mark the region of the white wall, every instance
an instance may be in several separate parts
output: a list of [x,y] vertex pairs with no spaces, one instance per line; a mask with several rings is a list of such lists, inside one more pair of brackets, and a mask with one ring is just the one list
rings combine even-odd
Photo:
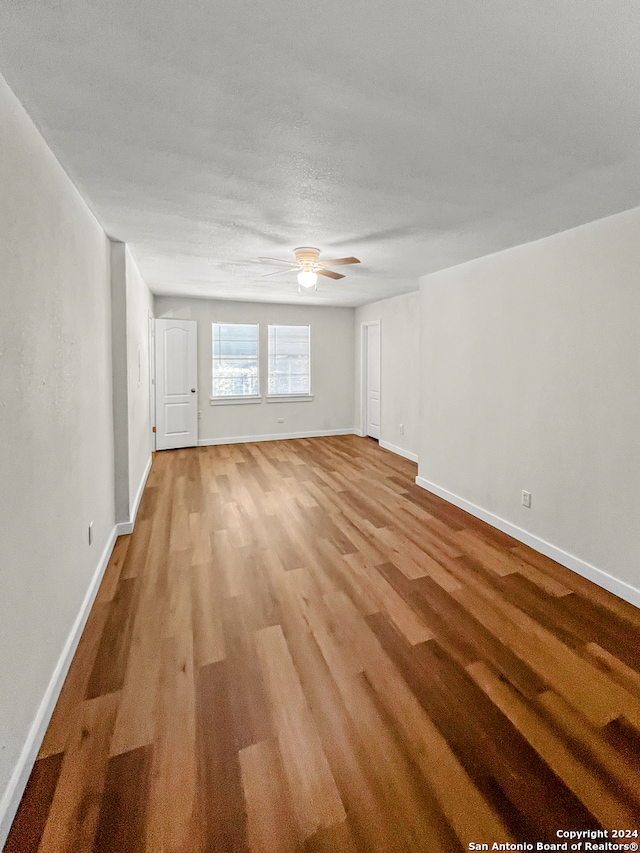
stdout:
[[[354,309],[160,297],[155,298],[155,317],[160,318],[196,319],[198,323],[199,409],[203,414],[199,422],[199,441],[203,443],[214,441],[318,433],[352,431],[354,427]],[[311,389],[314,399],[310,402],[267,403],[264,399],[258,404],[224,405],[210,406],[212,379],[212,322],[260,324],[261,394],[266,395],[267,324],[311,324]],[[277,424],[277,418],[284,418],[284,424]]]
[[151,463],[152,441],[150,409],[149,350],[149,318],[153,316],[153,298],[138,270],[127,246],[123,242],[111,241],[111,279],[113,367],[113,412],[115,459],[115,505],[118,530],[123,533],[131,532],[141,494]]
[[[417,461],[419,447],[420,333],[420,299],[417,291],[360,307],[355,312],[355,408],[357,429],[362,432],[364,428],[362,421],[362,392],[361,371],[362,349],[362,323],[379,320],[381,324],[381,416],[380,445]],[[400,434],[399,424],[404,424],[404,435]]]
[[[56,667],[105,549],[109,548],[114,531],[114,459],[112,414],[109,241],[12,93],[0,77],[0,235],[0,279],[2,290],[0,333],[0,847],[26,778],[13,776]],[[88,524],[94,521],[94,543],[88,545]]]
[[149,320],[153,315],[153,297],[141,276],[128,248],[125,253],[126,281],[126,335],[128,403],[129,521],[133,522],[151,460],[152,440],[150,409],[149,334]]
[[[421,282],[421,314],[422,318],[420,474],[422,485],[435,486],[499,518],[560,550],[559,559],[640,605],[640,209],[635,209],[523,246],[424,277]],[[521,490],[532,492],[531,509],[521,506]]]
[[114,431],[114,470],[115,516],[117,523],[128,523],[130,512],[129,481],[128,386],[128,363],[126,318],[127,308],[126,244],[118,241],[110,241],[111,324],[112,348],[113,427]]

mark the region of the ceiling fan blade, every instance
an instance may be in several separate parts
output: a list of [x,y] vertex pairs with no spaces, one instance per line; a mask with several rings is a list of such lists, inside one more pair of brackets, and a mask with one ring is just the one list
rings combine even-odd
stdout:
[[337,280],[346,277],[342,274],[337,273],[330,270],[318,269],[314,271],[319,275],[322,275]]
[[296,262],[292,262],[287,260],[267,257],[259,257],[258,260],[263,261],[273,261],[278,263],[285,264],[292,267],[298,267],[300,263]]
[[263,278],[277,276],[286,273],[291,273],[295,271],[293,270],[288,268],[286,269],[280,270],[267,274],[262,275]]
[[317,262],[324,266],[330,266],[339,265],[360,263],[360,260],[354,257],[347,257],[343,258],[328,260],[324,260]]

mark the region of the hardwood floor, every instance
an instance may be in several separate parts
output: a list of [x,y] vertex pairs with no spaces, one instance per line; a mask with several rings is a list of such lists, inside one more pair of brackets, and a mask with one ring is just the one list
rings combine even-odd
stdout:
[[43,743],[5,851],[99,851],[307,853],[354,851],[462,851],[479,842],[561,842],[557,830],[640,830],[640,611],[415,485],[416,466],[365,439],[349,436],[190,449],[156,454],[133,535],[119,538]]

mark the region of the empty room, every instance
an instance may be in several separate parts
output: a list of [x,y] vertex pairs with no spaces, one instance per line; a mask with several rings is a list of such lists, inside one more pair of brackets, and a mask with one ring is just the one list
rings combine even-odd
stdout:
[[456,853],[479,850],[638,850],[640,819],[640,7],[629,2],[423,2],[327,4],[65,0],[8,0],[0,8],[0,850],[9,853]]

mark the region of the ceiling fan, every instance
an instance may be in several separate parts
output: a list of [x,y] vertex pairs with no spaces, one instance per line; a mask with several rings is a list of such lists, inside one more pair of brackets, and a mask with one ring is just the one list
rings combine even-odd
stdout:
[[346,276],[326,268],[330,266],[360,263],[359,259],[352,257],[341,258],[322,261],[319,258],[320,250],[312,247],[301,247],[294,250],[296,262],[281,259],[264,257],[258,259],[262,261],[273,262],[287,265],[286,269],[267,274],[261,277],[269,277],[297,271],[297,279],[300,286],[306,288],[317,288],[317,276],[320,275],[337,280]]

